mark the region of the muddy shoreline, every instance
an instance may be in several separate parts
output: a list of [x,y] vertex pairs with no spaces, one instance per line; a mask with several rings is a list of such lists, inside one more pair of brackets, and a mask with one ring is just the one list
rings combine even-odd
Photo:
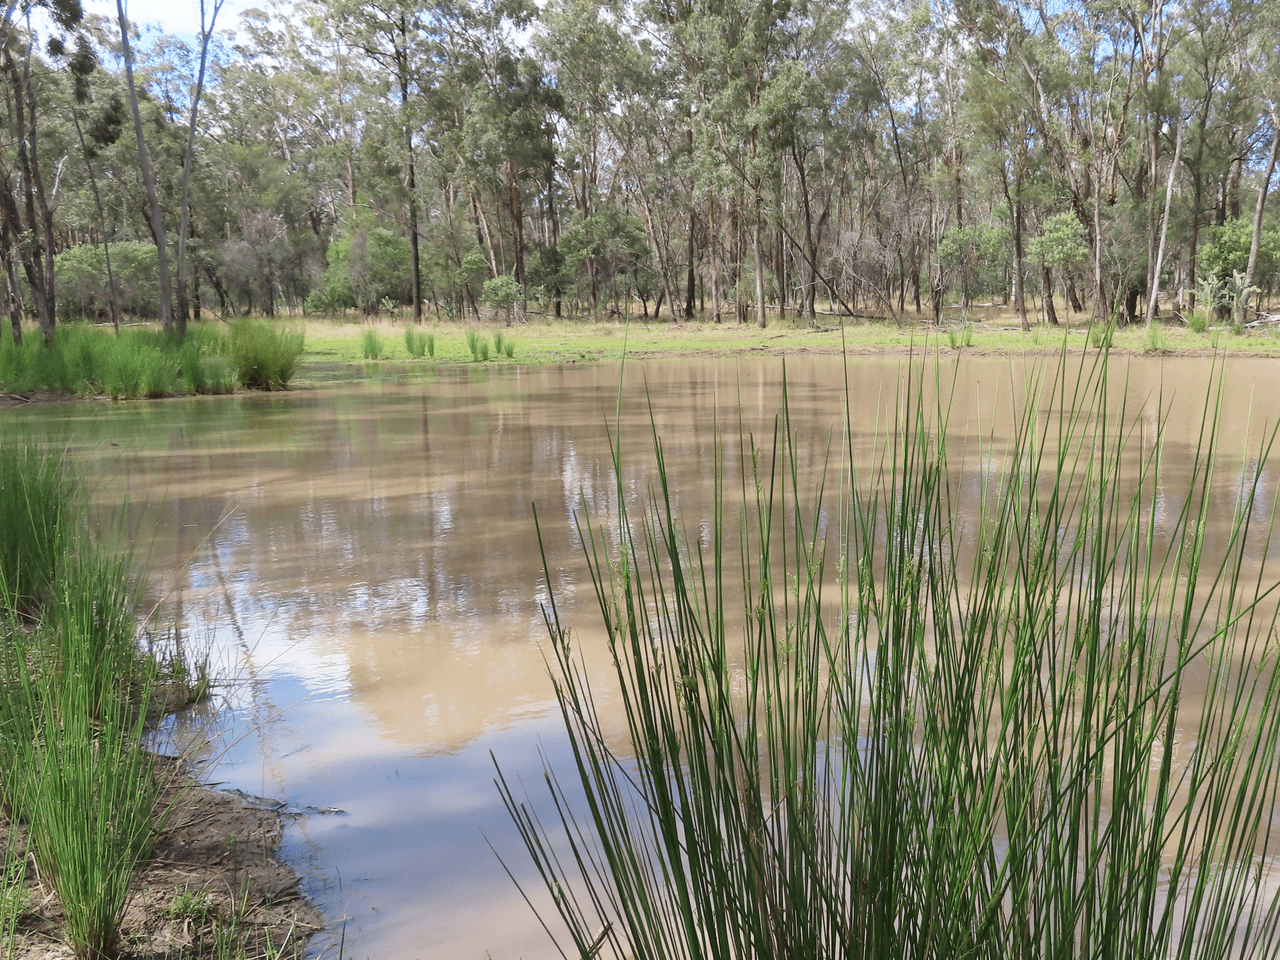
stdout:
[[[169,781],[162,802],[169,809],[164,830],[157,836],[152,855],[139,874],[123,923],[118,955],[139,960],[206,958],[213,960],[285,960],[302,956],[308,938],[325,924],[318,910],[300,893],[300,875],[277,857],[282,833],[282,812],[251,804],[241,797],[197,782],[176,760],[156,757],[157,775]],[[61,911],[56,894],[27,855],[25,895],[19,909],[12,957],[18,960],[69,960],[75,955],[61,933]],[[11,824],[0,816],[0,849],[5,849]],[[25,840],[19,827],[18,844]]]

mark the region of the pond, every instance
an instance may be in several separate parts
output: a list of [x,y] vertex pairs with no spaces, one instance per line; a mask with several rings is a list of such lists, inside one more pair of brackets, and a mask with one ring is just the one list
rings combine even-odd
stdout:
[[[678,510],[692,538],[704,537],[718,449],[734,461],[744,436],[769,449],[786,379],[791,421],[803,467],[842,457],[844,403],[848,391],[854,463],[868,467],[881,446],[906,366],[905,359],[800,357],[629,363],[620,393],[618,365],[521,368],[450,367],[424,379],[375,381],[292,393],[125,404],[66,404],[5,411],[4,424],[74,450],[103,516],[122,516],[150,577],[157,622],[178,622],[189,648],[208,651],[215,676],[224,679],[214,709],[180,718],[169,734],[196,748],[211,781],[306,808],[335,808],[290,818],[282,854],[303,872],[305,888],[334,924],[313,949],[372,958],[541,958],[557,954],[494,851],[523,882],[534,878],[494,786],[491,753],[537,802],[544,804],[543,759],[572,776],[544,656],[549,585],[606,707],[613,685],[574,515],[582,506],[604,530],[616,513],[611,441],[623,448],[622,488],[632,504],[642,503],[653,479],[652,430],[660,436]],[[1208,359],[1113,359],[1114,402],[1127,404],[1137,450],[1149,445],[1165,404],[1165,472],[1155,510],[1177,511],[1212,373]],[[986,449],[998,450],[1031,367],[1021,360],[968,358],[937,370],[952,398],[950,443],[973,448],[959,483],[972,494],[982,483]],[[1280,419],[1277,361],[1237,360],[1224,380],[1219,493],[1227,504],[1267,425]],[[1274,470],[1263,485],[1269,503],[1275,492]]]

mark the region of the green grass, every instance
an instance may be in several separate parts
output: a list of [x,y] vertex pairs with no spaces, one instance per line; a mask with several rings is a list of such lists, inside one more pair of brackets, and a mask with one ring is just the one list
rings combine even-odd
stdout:
[[[21,540],[20,557],[43,556],[41,588],[16,593],[0,582],[0,762],[7,815],[26,824],[30,845],[41,876],[51,882],[63,909],[66,936],[80,959],[117,956],[119,925],[140,863],[146,857],[163,813],[156,808],[161,788],[141,740],[159,664],[140,652],[136,614],[138,579],[129,556],[112,552],[87,528],[61,455],[37,453],[26,447],[7,445],[0,449],[0,477],[20,473],[41,479],[22,497],[14,489],[0,518],[0,543]],[[51,513],[35,492],[62,504]]]
[[[428,335],[412,327],[405,327],[404,338],[406,350],[411,358],[420,359],[427,353],[428,345]],[[434,352],[434,343],[432,343],[432,352]]]
[[48,600],[66,544],[67,525],[76,506],[77,484],[67,472],[61,458],[44,455],[33,445],[8,439],[0,444],[0,599],[0,617],[7,612],[31,613]]
[[[628,515],[621,450],[615,446],[616,525],[601,531],[584,515],[579,527],[616,674],[608,705],[625,713],[627,736],[619,746],[551,598],[546,610],[555,686],[575,768],[546,771],[553,812],[539,815],[499,773],[500,792],[550,895],[566,955],[657,957],[960,957],[1025,960],[1053,957],[1273,957],[1280,946],[1280,903],[1265,864],[1274,863],[1280,766],[1280,677],[1272,580],[1251,558],[1269,553],[1272,505],[1260,503],[1270,436],[1249,461],[1226,532],[1209,533],[1215,497],[1216,411],[1210,398],[1184,487],[1171,494],[1159,438],[1138,434],[1139,415],[1108,391],[1107,355],[1063,357],[1035,371],[1011,441],[967,452],[990,465],[976,494],[958,482],[965,455],[948,435],[948,389],[914,365],[869,468],[854,462],[853,410],[829,464],[806,471],[784,406],[772,436],[721,438],[710,536],[685,539],[701,519],[676,516],[656,434],[657,481],[643,515]],[[1158,504],[1174,504],[1172,515],[1157,523]]]
[[7,336],[0,336],[0,391],[16,394],[49,393],[69,395],[107,395],[117,400],[194,393],[226,393],[235,387],[230,364],[220,354],[220,337],[195,327],[184,341],[150,329],[125,330],[118,336],[106,331],[78,325],[60,325],[54,343],[46,348],[37,337],[29,337],[17,348]]
[[303,332],[273,324],[242,319],[232,323],[223,350],[235,365],[239,382],[249,388],[273,390],[284,388],[295,375],[304,348],[305,338]]
[[362,356],[368,360],[379,360],[383,355],[383,347],[381,337],[375,329],[368,327],[362,332]]

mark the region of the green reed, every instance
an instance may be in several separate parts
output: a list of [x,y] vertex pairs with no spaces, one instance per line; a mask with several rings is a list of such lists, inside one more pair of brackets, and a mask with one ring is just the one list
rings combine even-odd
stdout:
[[383,354],[383,345],[379,333],[371,327],[366,327],[362,334],[362,354],[365,359],[374,360],[380,359]]
[[16,440],[0,441],[0,599],[0,615],[10,603],[15,610],[31,611],[47,599],[65,544],[65,526],[74,507],[77,494],[75,482],[67,473],[60,458],[43,455],[32,445]]
[[242,319],[233,322],[220,349],[234,364],[240,384],[246,387],[271,390],[284,389],[297,371],[300,356],[304,347],[304,332],[267,322]]
[[[119,924],[141,862],[159,823],[159,785],[141,739],[158,667],[155,661],[142,655],[137,641],[137,578],[129,558],[113,554],[89,533],[80,514],[67,506],[53,524],[33,522],[10,510],[0,520],[0,543],[27,522],[52,558],[51,576],[39,603],[21,605],[5,584],[0,584],[0,610],[9,611],[0,621],[0,773],[5,811],[15,821],[25,824],[39,874],[53,884],[63,909],[67,937],[79,958],[116,956]],[[25,464],[35,473],[66,476],[61,456],[7,448],[0,450],[0,465]]]
[[415,359],[421,359],[426,354],[428,345],[428,334],[407,326],[404,332],[405,345],[409,356]]
[[130,330],[115,334],[81,325],[62,325],[53,344],[46,346],[33,336],[18,347],[0,337],[0,390],[22,394],[41,392],[69,395],[107,395],[117,400],[196,393],[226,393],[234,389],[235,381],[230,361],[220,355],[220,337],[193,327],[185,339],[156,331]]
[[[1137,415],[1108,393],[1106,356],[1069,370],[1066,358],[1035,376],[1007,449],[978,452],[1002,471],[986,475],[975,520],[965,520],[956,478],[963,459],[948,438],[946,390],[914,367],[870,469],[854,465],[852,414],[847,410],[842,457],[814,476],[803,473],[786,407],[769,439],[741,436],[739,472],[718,471],[709,543],[685,539],[655,429],[657,479],[647,511],[631,517],[619,481],[616,529],[596,530],[587,515],[578,521],[620,689],[609,700],[625,712],[630,746],[617,753],[553,597],[546,614],[552,645],[552,675],[576,769],[546,771],[554,814],[543,820],[498,772],[498,787],[568,935],[567,956],[687,957],[1144,958],[1272,957],[1280,946],[1273,822],[1280,785],[1280,679],[1275,653],[1275,596],[1246,558],[1269,547],[1272,515],[1257,502],[1269,438],[1251,463],[1217,561],[1205,559],[1218,423],[1210,397],[1188,487],[1171,529],[1155,523],[1162,443],[1135,449]],[[741,485],[741,515],[732,516],[727,487]],[[626,477],[615,446],[614,476]]]

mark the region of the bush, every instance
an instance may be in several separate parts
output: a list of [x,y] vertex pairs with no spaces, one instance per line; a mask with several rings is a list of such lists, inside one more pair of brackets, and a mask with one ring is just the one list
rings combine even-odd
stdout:
[[381,338],[377,331],[370,327],[366,327],[362,335],[362,354],[365,359],[376,360],[381,358],[382,354],[382,343]]
[[304,335],[302,331],[283,328],[267,323],[244,319],[233,322],[227,336],[225,352],[235,365],[239,382],[247,388],[272,390],[284,388],[295,374],[304,345]]
[[[49,583],[34,625],[19,624],[8,582],[0,584],[0,599],[9,611],[0,621],[0,768],[8,811],[27,823],[31,852],[42,875],[52,883],[64,912],[67,939],[80,960],[116,956],[119,924],[140,865],[157,830],[159,785],[141,741],[155,664],[141,655],[136,640],[137,581],[129,556],[109,553],[89,535],[78,512],[67,508],[70,487],[61,457],[12,447],[0,451],[0,476],[21,471],[26,490],[6,489],[0,501],[0,554],[12,540],[27,544],[25,570],[34,573],[38,565]],[[57,518],[48,517],[44,501],[64,505]],[[15,515],[13,508],[24,503],[39,510]]]
[[[108,281],[102,248],[96,244],[82,244],[69,248],[55,257],[57,308],[59,317],[103,319],[110,315],[107,297]],[[138,241],[121,241],[109,245],[120,313],[147,318],[159,317],[158,255],[154,244]]]

